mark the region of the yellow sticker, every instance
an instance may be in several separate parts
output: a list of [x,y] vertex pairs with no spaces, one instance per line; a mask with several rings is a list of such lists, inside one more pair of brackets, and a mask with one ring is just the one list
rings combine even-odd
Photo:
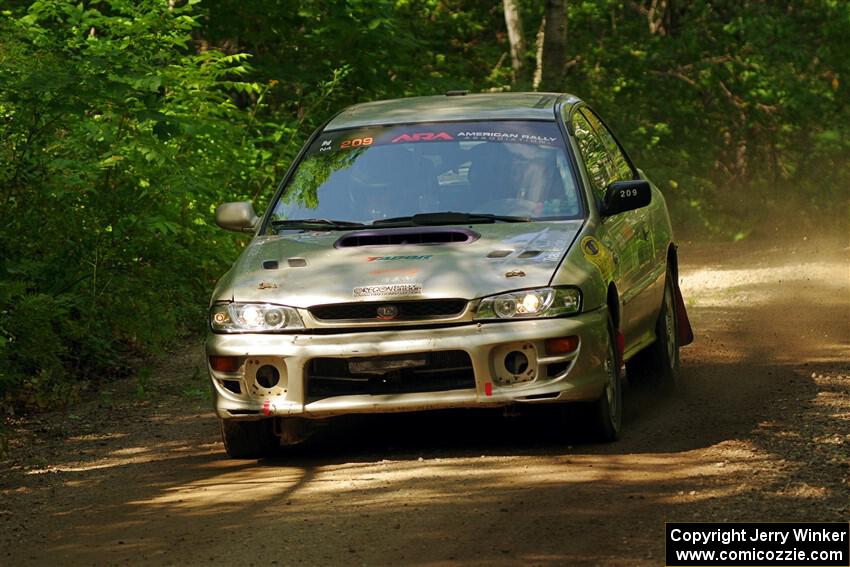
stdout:
[[591,236],[585,236],[581,242],[581,249],[586,259],[597,267],[605,281],[609,281],[613,278],[614,270],[614,265],[613,258],[610,251],[598,240]]

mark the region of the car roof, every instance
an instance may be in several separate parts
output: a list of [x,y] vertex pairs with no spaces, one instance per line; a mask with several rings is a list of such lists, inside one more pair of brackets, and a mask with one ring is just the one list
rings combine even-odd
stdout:
[[558,93],[543,93],[526,92],[518,93],[454,94],[437,96],[415,97],[369,102],[351,106],[342,111],[327,124],[325,131],[368,126],[441,121],[505,120],[540,120],[551,121],[555,119],[555,107],[557,103],[575,104],[580,100],[573,95]]

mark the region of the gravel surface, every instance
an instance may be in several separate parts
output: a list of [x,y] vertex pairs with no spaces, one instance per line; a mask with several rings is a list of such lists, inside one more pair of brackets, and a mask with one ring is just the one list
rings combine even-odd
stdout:
[[625,396],[625,433],[621,441],[608,445],[590,443],[580,430],[552,432],[552,419],[542,412],[510,418],[491,412],[447,412],[340,420],[305,445],[286,449],[273,459],[239,462],[225,457],[205,392],[201,344],[191,344],[156,366],[147,380],[124,379],[111,382],[83,403],[65,411],[9,421],[11,457],[0,465],[0,564],[65,564],[412,565],[663,565],[664,521],[847,521],[850,517],[850,264],[847,241],[797,239],[789,243],[745,242],[726,245],[682,244],[681,283],[696,334],[696,343],[682,350],[683,374],[675,393],[628,387]]

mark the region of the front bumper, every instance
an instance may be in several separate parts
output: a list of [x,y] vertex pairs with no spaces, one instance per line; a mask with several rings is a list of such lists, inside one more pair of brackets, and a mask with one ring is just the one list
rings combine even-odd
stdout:
[[[608,352],[607,311],[603,308],[568,318],[474,323],[453,327],[418,329],[397,329],[328,334],[209,334],[206,343],[208,367],[212,382],[217,414],[222,419],[256,419],[275,416],[293,416],[321,418],[345,414],[399,412],[448,408],[495,407],[519,403],[545,403],[594,400],[600,396],[607,379],[602,366]],[[334,395],[317,399],[307,393],[308,373],[312,359],[347,359],[421,353],[437,353],[443,351],[463,351],[469,355],[474,376],[468,388],[439,391],[375,394]],[[529,368],[519,382],[506,371],[505,355],[519,349],[528,356]],[[546,355],[545,339],[578,336],[578,349],[563,355]],[[256,380],[256,368],[268,363],[279,369],[282,380],[272,388],[262,387]],[[209,356],[240,356],[239,370],[232,372],[218,372],[209,367]]]

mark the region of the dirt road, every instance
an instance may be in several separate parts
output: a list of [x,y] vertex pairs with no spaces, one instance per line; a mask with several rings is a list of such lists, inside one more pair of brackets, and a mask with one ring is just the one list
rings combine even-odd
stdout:
[[11,459],[0,463],[0,564],[55,564],[414,565],[663,565],[664,521],[779,520],[850,520],[850,255],[845,241],[801,240],[782,244],[743,242],[728,245],[682,246],[682,285],[697,336],[695,344],[682,350],[683,376],[679,389],[667,396],[636,388],[627,389],[625,435],[618,444],[591,444],[578,433],[565,440],[547,433],[549,425],[542,416],[504,418],[492,414],[440,413],[343,422],[313,442],[269,460],[243,462],[226,459],[203,390],[200,346],[153,371],[149,379],[116,381],[97,397],[64,413],[15,422]]

